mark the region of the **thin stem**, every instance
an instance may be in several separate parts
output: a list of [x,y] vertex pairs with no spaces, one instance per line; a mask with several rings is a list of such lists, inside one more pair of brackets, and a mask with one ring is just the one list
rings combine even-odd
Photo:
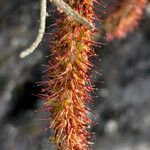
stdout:
[[22,52],[21,51],[20,57],[23,58],[34,52],[35,50],[38,46],[42,40],[45,30],[46,18],[47,14],[46,10],[47,6],[47,0],[41,0],[40,16],[40,29],[39,27],[38,35],[35,40],[29,48]]
[[93,24],[86,19],[86,18],[81,16],[78,12],[74,10],[67,4],[62,0],[52,0],[53,3],[59,8],[63,10],[63,12],[64,12],[74,19],[80,23],[85,25],[91,29],[94,29],[95,28]]

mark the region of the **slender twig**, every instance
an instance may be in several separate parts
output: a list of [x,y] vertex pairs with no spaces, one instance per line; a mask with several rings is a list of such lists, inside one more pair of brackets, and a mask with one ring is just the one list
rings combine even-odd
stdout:
[[47,6],[47,0],[41,0],[40,16],[40,29],[39,27],[38,35],[35,40],[29,48],[22,52],[21,51],[20,57],[23,58],[27,56],[32,53],[33,53],[33,52],[38,46],[42,40],[45,30],[46,18],[47,14],[46,10]]
[[67,14],[68,14],[68,16],[72,17],[72,18],[80,23],[85,25],[91,29],[94,29],[94,25],[90,22],[84,17],[81,16],[78,12],[74,10],[67,4],[62,0],[52,0],[53,3],[64,12]]

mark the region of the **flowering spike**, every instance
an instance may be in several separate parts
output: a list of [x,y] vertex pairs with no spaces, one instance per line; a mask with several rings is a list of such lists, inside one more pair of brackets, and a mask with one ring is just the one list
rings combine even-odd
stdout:
[[[87,129],[92,122],[89,117],[87,113],[91,111],[85,106],[88,102],[92,102],[89,91],[93,90],[88,75],[89,70],[92,66],[89,60],[90,56],[95,55],[91,45],[98,44],[92,41],[92,37],[94,31],[84,24],[82,24],[73,18],[72,18],[63,12],[60,12],[60,18],[56,20],[57,30],[53,34],[52,46],[51,47],[52,58],[49,62],[45,72],[45,80],[39,84],[43,85],[42,93],[38,96],[43,97],[44,101],[44,105],[39,111],[47,110],[51,113],[49,128],[52,128],[54,133],[50,138],[50,141],[56,145],[57,149],[64,150],[88,150],[90,142],[88,141],[91,134]],[[93,9],[93,0],[65,0],[66,3],[74,10],[88,21],[88,22],[93,23],[93,19],[95,15]]]
[[141,18],[143,13],[143,9],[145,8],[147,1],[148,0],[126,0],[121,2],[120,7],[118,7],[109,15],[108,16],[105,20],[104,26],[107,33],[107,35],[106,37],[108,41],[112,41],[115,38],[120,39],[125,37],[127,33],[132,31],[138,26],[138,22]]

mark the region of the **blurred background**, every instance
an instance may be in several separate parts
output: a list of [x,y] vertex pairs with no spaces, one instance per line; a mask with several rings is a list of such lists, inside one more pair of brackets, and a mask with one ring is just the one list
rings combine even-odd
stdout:
[[[95,132],[96,138],[94,141],[95,143],[92,147],[93,150],[150,150],[150,5],[147,5],[143,18],[139,25],[138,29],[131,33],[123,41],[115,40],[112,42],[107,44],[107,46],[95,47],[95,51],[98,55],[98,57],[91,60],[96,67],[94,68],[101,74],[97,74],[92,70],[91,75],[94,79],[93,84],[97,88],[96,92],[92,94],[94,101],[94,105],[90,108],[97,114],[96,119],[97,124],[91,128],[91,132]],[[45,35],[43,41],[34,53],[24,59],[20,59],[19,56],[20,52],[26,49],[33,41],[38,33],[39,21],[39,11],[40,5],[39,0],[0,0],[0,150],[54,150],[53,146],[49,143],[48,136],[50,135],[50,131],[40,133],[40,131],[46,127],[47,123],[48,122],[39,120],[46,114],[42,113],[35,113],[34,111],[41,105],[41,101],[37,97],[33,95],[38,93],[41,89],[36,84],[36,82],[41,81],[44,69],[42,65],[47,63],[50,58],[46,57],[49,53],[49,34]],[[51,32],[52,30],[49,26],[58,18],[53,14],[47,18],[47,33]],[[49,12],[55,8],[50,3],[48,7]],[[112,6],[116,3],[108,3]],[[104,41],[100,37],[99,41]],[[94,119],[94,116],[90,116]]]

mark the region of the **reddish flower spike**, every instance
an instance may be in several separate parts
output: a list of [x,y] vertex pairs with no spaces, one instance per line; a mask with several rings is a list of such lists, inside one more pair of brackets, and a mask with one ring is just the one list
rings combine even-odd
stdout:
[[112,41],[114,38],[121,39],[125,37],[127,33],[133,31],[138,25],[138,23],[141,18],[143,13],[143,9],[144,9],[147,3],[147,0],[125,0],[121,2],[120,7],[118,7],[109,15],[108,16],[105,20],[104,26],[107,33],[106,39],[109,41]]
[[[89,84],[90,80],[88,76],[88,71],[92,66],[89,61],[89,57],[94,54],[93,48],[91,48],[94,42],[92,40],[93,31],[86,26],[78,22],[64,13],[61,13],[61,17],[57,20],[57,30],[53,36],[53,40],[51,48],[52,58],[49,62],[48,67],[45,72],[45,81],[42,82],[43,88],[42,93],[39,95],[44,97],[45,101],[44,105],[41,110],[46,109],[51,113],[51,120],[49,124],[49,128],[53,129],[54,133],[50,138],[51,142],[57,146],[57,149],[64,150],[88,150],[90,142],[88,141],[91,135],[87,129],[87,128],[92,122],[88,115],[89,110],[84,105],[92,100],[88,92],[92,90],[91,84]],[[88,20],[89,22],[93,22],[93,18],[94,14],[93,9],[93,0],[66,0],[65,2],[73,9]]]

